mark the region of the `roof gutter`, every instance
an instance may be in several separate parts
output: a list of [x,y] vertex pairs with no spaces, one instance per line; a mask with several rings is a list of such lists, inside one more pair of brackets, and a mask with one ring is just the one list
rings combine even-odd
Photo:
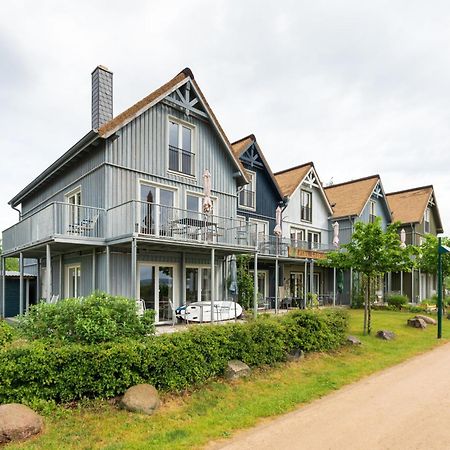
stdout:
[[97,140],[101,138],[96,130],[91,130],[74,145],[30,183],[15,196],[8,203],[13,209],[22,202],[22,200],[54,174],[57,170],[76,156],[88,146]]

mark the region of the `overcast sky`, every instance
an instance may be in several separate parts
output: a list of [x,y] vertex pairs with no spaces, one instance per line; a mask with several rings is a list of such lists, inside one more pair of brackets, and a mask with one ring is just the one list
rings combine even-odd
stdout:
[[16,222],[19,215],[6,204],[14,195],[71,146],[90,129],[91,71],[100,63],[114,71],[114,110],[117,114],[171,78],[186,66],[190,67],[231,142],[254,132],[274,172],[312,160],[323,182],[339,182],[379,173],[386,192],[430,184],[434,185],[446,234],[450,233],[450,104],[450,2],[446,1],[265,1],[166,1],[21,1],[1,1],[0,9],[0,231]]

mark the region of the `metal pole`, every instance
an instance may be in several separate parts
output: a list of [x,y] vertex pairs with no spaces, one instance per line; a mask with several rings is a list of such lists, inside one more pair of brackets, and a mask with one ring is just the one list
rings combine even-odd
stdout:
[[52,295],[52,276],[51,257],[51,253],[50,246],[48,243],[46,246],[46,269],[47,274],[46,278],[47,290],[47,299],[48,303],[51,299]]
[[304,296],[303,305],[304,309],[306,309],[307,299],[307,264],[308,260],[306,258],[305,262],[304,271]]
[[211,303],[211,323],[214,323],[214,311],[215,305],[214,301],[215,289],[215,248],[212,248],[211,251]]
[[254,260],[254,288],[253,309],[253,315],[256,320],[257,317],[257,307],[258,287],[258,271],[257,273],[258,267],[258,254],[256,250]]
[[403,295],[403,271],[401,271],[400,274],[400,294]]
[[421,270],[419,267],[418,272],[418,279],[419,297],[419,302],[423,301],[422,300],[422,285],[421,274]]
[[276,256],[275,265],[275,314],[279,313],[278,312],[278,299],[279,279],[279,266],[278,255]]
[[333,271],[333,307],[337,306],[336,305],[336,269],[334,266]]
[[132,281],[131,286],[131,295],[133,299],[136,299],[137,295],[137,261],[137,244],[136,239],[132,239],[131,250],[131,277]]
[[106,291],[109,295],[110,294],[110,245],[106,246]]
[[438,239],[438,322],[437,337],[438,339],[442,338],[442,265],[441,242],[441,236]]
[[60,299],[64,298],[63,297],[63,256],[64,255],[60,254],[59,259],[59,287]]
[[6,262],[5,258],[1,255],[1,269],[2,283],[1,304],[0,317],[4,318],[6,317],[5,304],[6,304],[5,299],[6,287],[5,289],[6,275]]
[[24,312],[24,301],[23,303],[24,297],[24,279],[23,275],[24,268],[23,253],[19,253],[19,275],[20,279],[19,286],[19,314],[23,314]]
[[92,254],[92,291],[94,292],[96,288],[96,250],[94,247]]
[[412,268],[411,275],[411,302],[415,303],[414,293],[414,268]]

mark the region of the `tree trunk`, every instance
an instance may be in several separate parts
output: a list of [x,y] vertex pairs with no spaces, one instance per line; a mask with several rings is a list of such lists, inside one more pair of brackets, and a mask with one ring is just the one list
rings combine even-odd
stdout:
[[365,288],[366,292],[364,304],[364,322],[363,333],[365,336],[367,332],[367,328],[368,310],[368,299],[367,284]]
[[371,296],[371,282],[370,284],[371,279],[369,275],[367,284],[368,286],[367,292],[368,290],[368,310],[367,317],[368,315],[367,322],[367,332],[369,336],[371,333],[371,300],[370,302]]

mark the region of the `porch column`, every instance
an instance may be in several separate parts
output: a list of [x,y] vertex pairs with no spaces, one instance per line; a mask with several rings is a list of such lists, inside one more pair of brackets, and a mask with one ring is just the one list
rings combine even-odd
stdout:
[[211,303],[211,323],[214,323],[215,303],[214,301],[215,291],[215,248],[212,248],[211,251]]
[[137,295],[137,291],[136,287],[137,281],[137,244],[136,239],[132,238],[131,249],[131,297],[136,300]]
[[110,294],[110,246],[106,246],[106,290],[107,294]]
[[31,281],[27,277],[25,287],[26,285],[25,294],[25,311],[28,312],[29,308],[29,282]]
[[63,269],[63,256],[61,253],[59,256],[59,296],[61,300],[64,296],[63,292],[63,288],[64,284],[63,279],[64,274]]
[[418,279],[419,297],[419,302],[423,301],[422,300],[422,287],[421,274],[421,270],[419,267],[418,272]]
[[336,269],[334,266],[333,271],[333,307],[337,306],[336,305]]
[[181,280],[180,289],[180,306],[186,304],[186,256],[185,252],[182,252],[181,257],[181,273],[180,282]]
[[258,289],[258,254],[256,250],[254,258],[254,288],[253,309],[253,315],[256,320],[257,317],[257,309]]
[[36,303],[40,303],[39,302],[41,299],[41,265],[40,258],[37,258],[37,268],[36,287]]
[[19,314],[23,314],[24,312],[24,279],[23,275],[24,269],[23,257],[23,253],[20,253],[19,256]]
[[0,315],[0,317],[4,318],[6,317],[5,306],[5,296],[6,290],[5,286],[6,278],[6,261],[5,259],[2,255],[0,258],[0,266],[2,281],[1,286],[2,290],[1,294]]
[[353,295],[353,270],[354,269],[350,268],[350,282],[349,287],[350,285],[349,300],[350,306],[352,305]]
[[279,280],[279,266],[278,255],[275,260],[275,314],[279,313],[278,312],[278,300]]
[[95,291],[96,287],[96,250],[94,247],[92,254],[92,291]]
[[411,302],[414,303],[415,303],[414,292],[414,268],[412,268],[411,275]]
[[48,303],[51,299],[52,295],[52,274],[51,259],[51,255],[50,244],[46,244],[46,268],[47,268],[46,272],[47,276],[46,275],[47,295],[47,299]]
[[308,291],[307,287],[308,283],[307,276],[307,265],[308,261],[306,258],[305,262],[304,271],[304,298],[303,305],[306,310],[307,301],[307,297]]
[[403,271],[401,271],[400,274],[400,294],[403,295]]
[[[314,290],[314,261],[312,258],[310,261],[310,291],[313,295],[315,293]],[[312,301],[311,299],[311,303],[312,305]]]

